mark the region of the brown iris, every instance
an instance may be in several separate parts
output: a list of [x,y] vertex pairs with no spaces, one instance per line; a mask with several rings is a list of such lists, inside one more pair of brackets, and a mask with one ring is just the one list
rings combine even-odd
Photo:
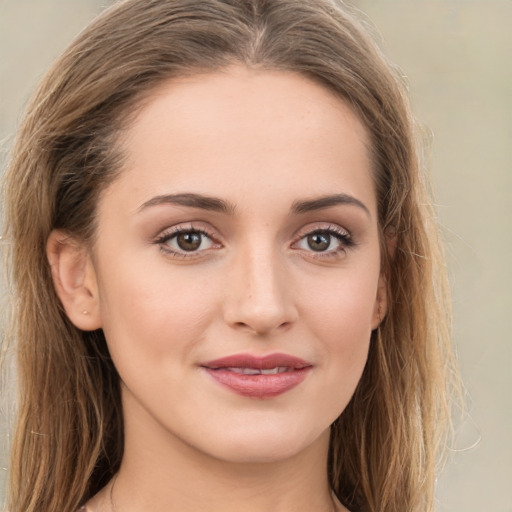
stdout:
[[307,236],[307,241],[308,245],[312,250],[317,252],[324,251],[329,247],[330,243],[331,236],[329,234],[321,233],[313,233]]
[[181,233],[177,236],[176,241],[179,248],[185,251],[192,251],[197,250],[200,246],[202,241],[202,237],[201,233],[197,232],[187,232],[185,233]]

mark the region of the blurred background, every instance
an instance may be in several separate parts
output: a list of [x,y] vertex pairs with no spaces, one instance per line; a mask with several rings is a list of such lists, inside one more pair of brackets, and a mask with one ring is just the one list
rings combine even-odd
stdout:
[[[408,79],[415,114],[431,135],[430,161],[439,217],[445,238],[454,302],[454,336],[467,393],[468,418],[457,427],[457,441],[450,453],[449,461],[438,482],[438,512],[512,512],[512,108],[512,0],[354,0],[349,3],[365,11],[365,18],[384,50],[403,70]],[[31,91],[50,63],[91,19],[112,2],[105,0],[0,0],[0,165],[2,169],[24,106]],[[0,467],[7,467],[6,409],[10,398],[4,395],[1,402],[0,435]],[[0,500],[2,497],[6,470],[0,469]]]

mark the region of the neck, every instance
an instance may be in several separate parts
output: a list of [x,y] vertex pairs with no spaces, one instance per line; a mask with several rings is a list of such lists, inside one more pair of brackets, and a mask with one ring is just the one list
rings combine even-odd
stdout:
[[290,457],[276,461],[260,462],[237,462],[221,460],[210,456],[184,443],[157,425],[149,432],[146,425],[142,432],[138,423],[134,422],[126,425],[125,438],[125,451],[121,467],[112,485],[108,486],[96,500],[106,511],[121,512],[138,512],[148,510],[155,512],[230,512],[234,511],[257,512],[268,510],[275,512],[292,512],[309,511],[330,512],[344,509],[335,507],[327,478],[327,462],[329,435],[328,430],[311,445]]
[[207,512],[229,512],[233,511],[256,512],[271,510],[276,512],[321,511],[330,512],[334,509],[326,474],[326,458],[316,457],[314,464],[309,453],[301,454],[284,461],[263,463],[233,463],[209,459],[202,454],[192,453],[185,459],[176,456],[176,452],[170,453],[155,464],[155,459],[149,452],[147,461],[136,452],[128,452],[119,471],[112,496],[118,512],[134,512],[146,510],[172,512],[196,512],[200,510]]

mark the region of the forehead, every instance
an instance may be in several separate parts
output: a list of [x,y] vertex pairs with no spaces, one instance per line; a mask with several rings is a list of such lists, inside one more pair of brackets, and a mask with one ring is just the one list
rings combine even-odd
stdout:
[[126,158],[121,180],[133,191],[137,188],[142,202],[149,196],[164,193],[193,191],[221,197],[250,193],[255,189],[271,198],[275,192],[304,195],[305,190],[316,195],[333,193],[333,186],[339,192],[363,197],[371,210],[375,205],[368,132],[350,107],[326,88],[296,73],[284,71],[256,70],[235,66],[215,73],[195,75],[166,82],[149,96],[134,117],[120,142]]

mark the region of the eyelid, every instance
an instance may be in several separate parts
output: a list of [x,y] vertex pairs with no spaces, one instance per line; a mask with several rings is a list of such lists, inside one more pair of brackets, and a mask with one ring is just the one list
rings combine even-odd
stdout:
[[166,242],[183,233],[195,232],[207,237],[210,239],[215,249],[221,248],[222,246],[218,239],[219,237],[214,234],[213,231],[207,228],[202,225],[198,226],[193,223],[187,223],[173,226],[164,230],[157,235],[153,243],[157,244],[163,252],[169,255],[184,258],[194,258],[203,256],[205,252],[209,252],[210,248],[193,251],[177,250],[170,247]]
[[352,238],[351,232],[347,229],[343,227],[338,224],[326,222],[320,222],[316,223],[311,223],[299,229],[294,236],[294,242],[310,234],[317,232],[329,232],[342,235],[348,237]]
[[[187,222],[187,223],[172,226],[163,230],[153,239],[153,243],[159,245],[162,252],[168,255],[185,259],[192,259],[206,256],[212,250],[217,250],[223,247],[223,243],[219,241],[220,237],[211,229],[204,225],[204,223]],[[308,253],[316,258],[322,258],[335,257],[340,255],[356,245],[349,230],[337,224],[325,222],[311,223],[303,227],[296,232],[290,245],[292,249],[300,250]],[[210,239],[212,243],[212,247],[190,251],[174,249],[165,243],[179,234],[193,232],[202,234]],[[315,233],[326,233],[338,239],[340,245],[337,248],[324,251],[316,251],[294,247],[306,237]]]
[[357,244],[354,240],[350,231],[336,224],[322,222],[318,224],[309,224],[298,231],[291,245],[292,248],[306,237],[316,233],[327,233],[337,238],[341,245],[339,248],[333,250],[321,251],[310,250],[305,252],[311,253],[315,258],[323,258],[335,256],[345,252]]

